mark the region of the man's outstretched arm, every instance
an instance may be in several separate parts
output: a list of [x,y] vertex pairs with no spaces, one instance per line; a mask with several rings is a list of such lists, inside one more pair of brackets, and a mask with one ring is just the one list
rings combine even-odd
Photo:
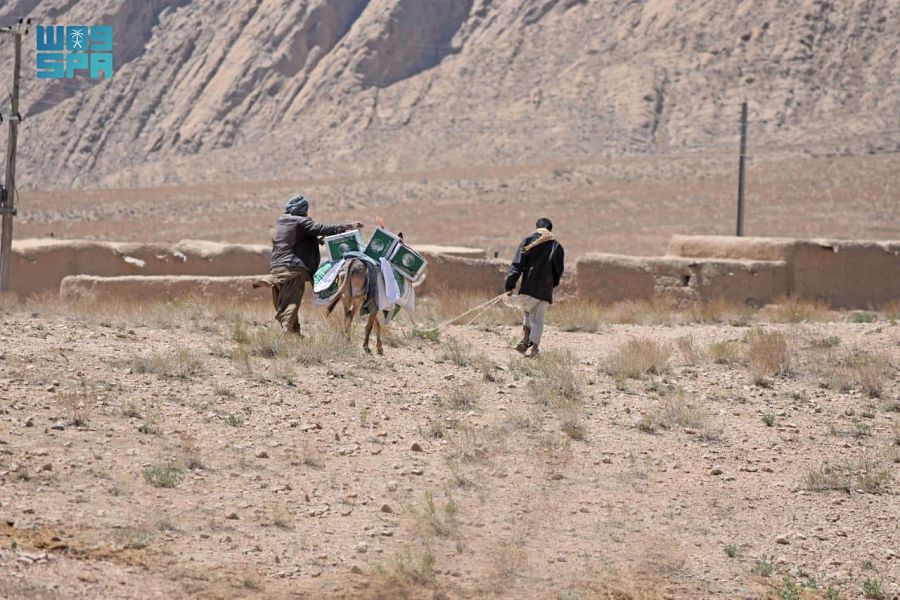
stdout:
[[364,224],[357,222],[338,225],[331,225],[318,223],[310,219],[305,219],[298,224],[300,228],[311,235],[316,236],[329,236],[345,232],[350,230],[362,228]]

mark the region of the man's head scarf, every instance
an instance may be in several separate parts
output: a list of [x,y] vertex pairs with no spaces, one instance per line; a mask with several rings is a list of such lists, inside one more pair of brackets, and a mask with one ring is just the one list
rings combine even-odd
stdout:
[[289,199],[285,207],[285,213],[295,216],[306,216],[309,208],[309,202],[300,194]]

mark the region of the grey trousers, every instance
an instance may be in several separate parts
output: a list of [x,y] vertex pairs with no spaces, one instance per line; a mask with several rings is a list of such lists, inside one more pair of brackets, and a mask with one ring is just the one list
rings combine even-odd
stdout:
[[546,313],[549,303],[526,295],[520,295],[519,301],[524,311],[524,321],[523,326],[530,329],[530,340],[536,347],[540,344],[544,323]]

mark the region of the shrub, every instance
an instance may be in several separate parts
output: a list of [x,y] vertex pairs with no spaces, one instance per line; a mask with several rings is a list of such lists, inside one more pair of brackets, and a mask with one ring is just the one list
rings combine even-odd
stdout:
[[470,410],[475,407],[480,395],[480,391],[479,386],[472,382],[466,382],[464,384],[452,387],[449,391],[445,403],[447,407],[458,410]]
[[660,343],[649,338],[632,338],[606,358],[606,370],[615,380],[622,380],[628,378],[638,378],[648,374],[660,374],[668,370],[671,353],[671,348],[668,344]]
[[790,367],[790,355],[787,340],[780,332],[767,332],[759,328],[755,328],[747,336],[748,347],[746,353],[747,364],[755,383],[762,383],[769,377],[787,373]]
[[440,357],[441,359],[454,365],[460,367],[468,366],[472,360],[472,346],[468,342],[462,341],[455,337],[448,337],[443,345],[443,351]]
[[657,405],[645,414],[637,425],[640,430],[651,434],[658,429],[671,429],[678,426],[694,429],[702,439],[714,440],[720,438],[722,432],[721,427],[713,423],[708,413],[700,406],[688,402],[681,391],[674,395],[666,397],[660,400]]
[[740,357],[740,347],[738,343],[734,341],[719,341],[711,344],[708,348],[707,352],[711,360],[718,364],[731,364],[737,362]]
[[863,593],[865,598],[875,600],[882,600],[885,596],[883,586],[879,578],[866,578],[863,583]]
[[861,489],[869,493],[881,493],[886,491],[890,486],[893,477],[890,470],[886,469],[878,462],[866,458],[853,462],[847,462],[835,464],[826,463],[817,468],[810,469],[805,476],[805,484],[808,489],[816,491],[836,490],[843,491],[850,491]]
[[155,487],[170,488],[176,487],[184,478],[184,474],[182,470],[176,467],[169,465],[161,466],[157,465],[148,468],[143,471],[143,476],[146,481]]
[[686,364],[691,365],[698,364],[703,359],[702,351],[697,346],[692,336],[682,336],[676,340],[676,345]]
[[532,377],[528,385],[533,396],[542,404],[555,407],[568,402],[576,402],[581,400],[581,382],[572,367],[576,360],[569,351],[549,351],[541,352],[537,359],[521,358],[514,363],[520,372]]
[[877,317],[875,313],[864,311],[856,311],[851,316],[851,322],[859,324],[864,323],[871,323],[875,321]]
[[826,321],[832,318],[833,314],[828,305],[821,301],[806,300],[794,297],[777,299],[775,303],[764,308],[761,312],[761,317],[770,322],[780,322],[795,323],[821,321]]
[[151,373],[166,378],[187,379],[204,371],[205,367],[203,361],[195,351],[187,348],[182,348],[173,353],[154,354],[148,357],[139,357],[133,360],[133,368],[137,373]]

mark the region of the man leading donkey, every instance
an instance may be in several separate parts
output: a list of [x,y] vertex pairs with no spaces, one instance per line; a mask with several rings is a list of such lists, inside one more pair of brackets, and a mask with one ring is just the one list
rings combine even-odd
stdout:
[[540,218],[536,224],[536,231],[524,239],[519,246],[513,260],[506,280],[505,289],[508,295],[512,295],[520,276],[522,281],[519,290],[519,303],[525,314],[523,326],[523,338],[515,348],[524,355],[531,348],[530,357],[538,356],[546,311],[553,298],[553,290],[559,285],[564,269],[564,249],[554,238],[552,232],[553,224],[548,218]]

